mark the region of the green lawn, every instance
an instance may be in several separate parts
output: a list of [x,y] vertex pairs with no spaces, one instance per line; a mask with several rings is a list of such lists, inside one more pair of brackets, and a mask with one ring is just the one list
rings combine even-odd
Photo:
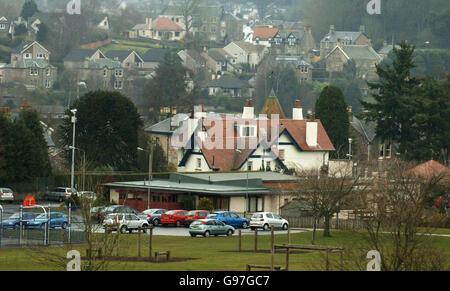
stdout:
[[[238,236],[230,237],[216,237],[204,238],[154,236],[153,251],[171,251],[171,256],[175,258],[194,258],[196,259],[183,262],[160,263],[136,262],[111,262],[107,270],[126,270],[197,271],[208,270],[212,271],[229,270],[244,271],[246,264],[260,264],[269,265],[271,261],[270,253],[236,252],[228,252],[238,250]],[[35,264],[33,257],[38,253],[25,249],[0,249],[0,270],[62,270],[50,264]],[[325,270],[325,253],[320,251],[306,251],[303,253],[290,255],[290,270]],[[347,247],[359,238],[356,232],[332,231],[332,238],[324,238],[321,232],[317,233],[316,245],[324,245],[340,247]],[[122,235],[120,243],[121,247],[120,256],[137,256],[137,234]],[[311,232],[291,234],[291,240],[292,244],[310,244]],[[432,237],[434,247],[440,247],[450,255],[450,237]],[[270,235],[260,235],[258,239],[258,249],[265,250],[270,250]],[[254,242],[254,235],[244,235],[242,239],[242,250],[253,250]],[[148,236],[142,236],[142,256],[148,256]],[[284,266],[286,254],[275,254],[275,264]],[[330,255],[332,263],[332,269],[336,269],[340,258],[336,252]],[[287,243],[287,235],[277,235],[274,243]],[[352,261],[345,256],[346,269],[354,269]],[[82,246],[73,247],[84,255],[85,251]],[[55,252],[59,252],[65,258],[65,250],[55,248]]]

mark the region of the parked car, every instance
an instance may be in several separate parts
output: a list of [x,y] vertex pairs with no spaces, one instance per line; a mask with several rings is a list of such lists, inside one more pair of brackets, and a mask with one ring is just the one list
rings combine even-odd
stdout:
[[113,213],[108,215],[105,219],[103,223],[103,228],[110,228],[111,230],[115,230],[119,229],[122,234],[127,232],[132,233],[133,230],[137,230],[142,227],[144,233],[146,233],[146,230],[149,226],[148,221],[137,216],[137,215],[130,213]]
[[[62,202],[69,198],[72,194],[72,190],[71,188],[63,187],[58,187],[50,191],[45,192],[42,198],[45,200],[48,200]],[[77,193],[76,189],[74,189],[74,193],[76,194]]]
[[161,215],[161,221],[160,221],[163,226],[172,225],[179,227],[183,225],[186,218],[187,211],[183,210],[171,210]]
[[142,213],[147,215],[147,219],[149,223],[153,224],[154,226],[158,226],[160,223],[161,219],[161,215],[167,212],[167,210],[165,209],[148,209],[142,212]]
[[217,219],[225,223],[225,224],[230,225],[236,228],[242,228],[246,229],[249,225],[250,221],[246,218],[241,217],[235,213],[227,211],[216,211],[211,213],[210,213],[207,218],[216,219]]
[[100,212],[106,207],[92,207],[90,211],[90,216],[92,221],[101,222],[101,217]]
[[14,195],[13,191],[9,188],[0,188],[0,200],[1,202],[6,201],[10,202],[14,201]]
[[136,210],[128,206],[120,205],[114,205],[106,207],[100,212],[101,221],[103,221],[106,217],[108,214],[115,213],[130,214],[134,214],[138,216],[143,219],[146,219],[147,217],[148,216],[144,214],[139,212]]
[[204,237],[208,237],[211,235],[217,236],[222,235],[232,236],[235,231],[234,227],[230,226],[216,219],[203,219],[192,222],[189,228],[189,232],[192,237],[199,235],[203,235]]
[[50,218],[49,220],[47,216],[49,214],[43,213],[39,214],[34,220],[28,221],[26,225],[25,226],[26,229],[44,229],[45,227],[45,223],[49,221],[50,219],[50,228],[62,227],[60,228],[65,229],[66,229],[68,225],[68,221],[67,216],[61,213],[57,212],[51,212],[50,214]]
[[97,198],[97,194],[91,191],[79,191],[81,192],[77,192],[77,195],[81,198],[83,198],[91,200],[95,200]]
[[267,231],[268,230],[273,226],[275,228],[281,228],[285,230],[289,227],[289,222],[285,219],[278,215],[270,212],[260,212],[258,213],[254,213],[252,217],[251,216],[250,226],[252,230],[256,229],[257,228],[262,228],[262,229]]
[[[7,219],[3,221],[3,228],[6,229],[19,229],[20,227],[20,213],[15,213],[12,215]],[[22,213],[22,225],[25,226],[28,222],[29,221],[34,220],[39,214],[40,213],[29,212],[26,212]]]
[[186,214],[186,218],[184,222],[185,227],[189,227],[189,226],[192,222],[200,219],[204,219],[209,215],[209,211],[203,210],[192,210],[194,211],[190,211]]

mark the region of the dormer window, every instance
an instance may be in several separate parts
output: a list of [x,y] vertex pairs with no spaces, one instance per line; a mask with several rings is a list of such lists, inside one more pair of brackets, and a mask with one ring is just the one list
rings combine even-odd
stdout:
[[32,58],[32,54],[28,53],[25,53],[23,56],[24,59],[31,59]]
[[37,53],[37,58],[40,59],[44,59],[45,58],[45,54],[39,53],[38,55]]

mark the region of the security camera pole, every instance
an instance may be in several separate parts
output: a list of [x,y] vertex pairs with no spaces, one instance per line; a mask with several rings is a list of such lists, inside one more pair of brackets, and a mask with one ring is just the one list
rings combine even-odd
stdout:
[[77,109],[76,109],[71,110],[71,111],[73,115],[71,119],[71,120],[73,124],[73,134],[72,153],[72,159],[71,178],[71,195],[74,194],[74,176],[75,150],[75,141],[76,123],[76,117]]

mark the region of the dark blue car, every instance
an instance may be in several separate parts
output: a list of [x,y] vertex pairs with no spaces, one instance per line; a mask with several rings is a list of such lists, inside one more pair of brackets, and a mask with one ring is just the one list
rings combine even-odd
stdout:
[[[7,219],[3,221],[3,228],[8,229],[19,229],[20,227],[20,213],[15,213],[12,215]],[[24,212],[22,215],[22,224],[25,226],[29,221],[33,221],[39,214],[39,213],[28,212]]]
[[227,211],[218,211],[210,213],[207,217],[207,219],[216,219],[221,221],[228,225],[238,228],[247,228],[249,225],[249,220],[245,218],[241,217],[235,213]]
[[[66,229],[68,225],[68,221],[67,216],[63,214],[58,212],[52,212],[50,215],[50,227],[52,228],[61,227],[62,229]],[[42,213],[33,220],[28,222],[26,225],[26,228],[31,229],[41,229],[45,228],[45,224],[48,220],[47,215],[49,214]]]

